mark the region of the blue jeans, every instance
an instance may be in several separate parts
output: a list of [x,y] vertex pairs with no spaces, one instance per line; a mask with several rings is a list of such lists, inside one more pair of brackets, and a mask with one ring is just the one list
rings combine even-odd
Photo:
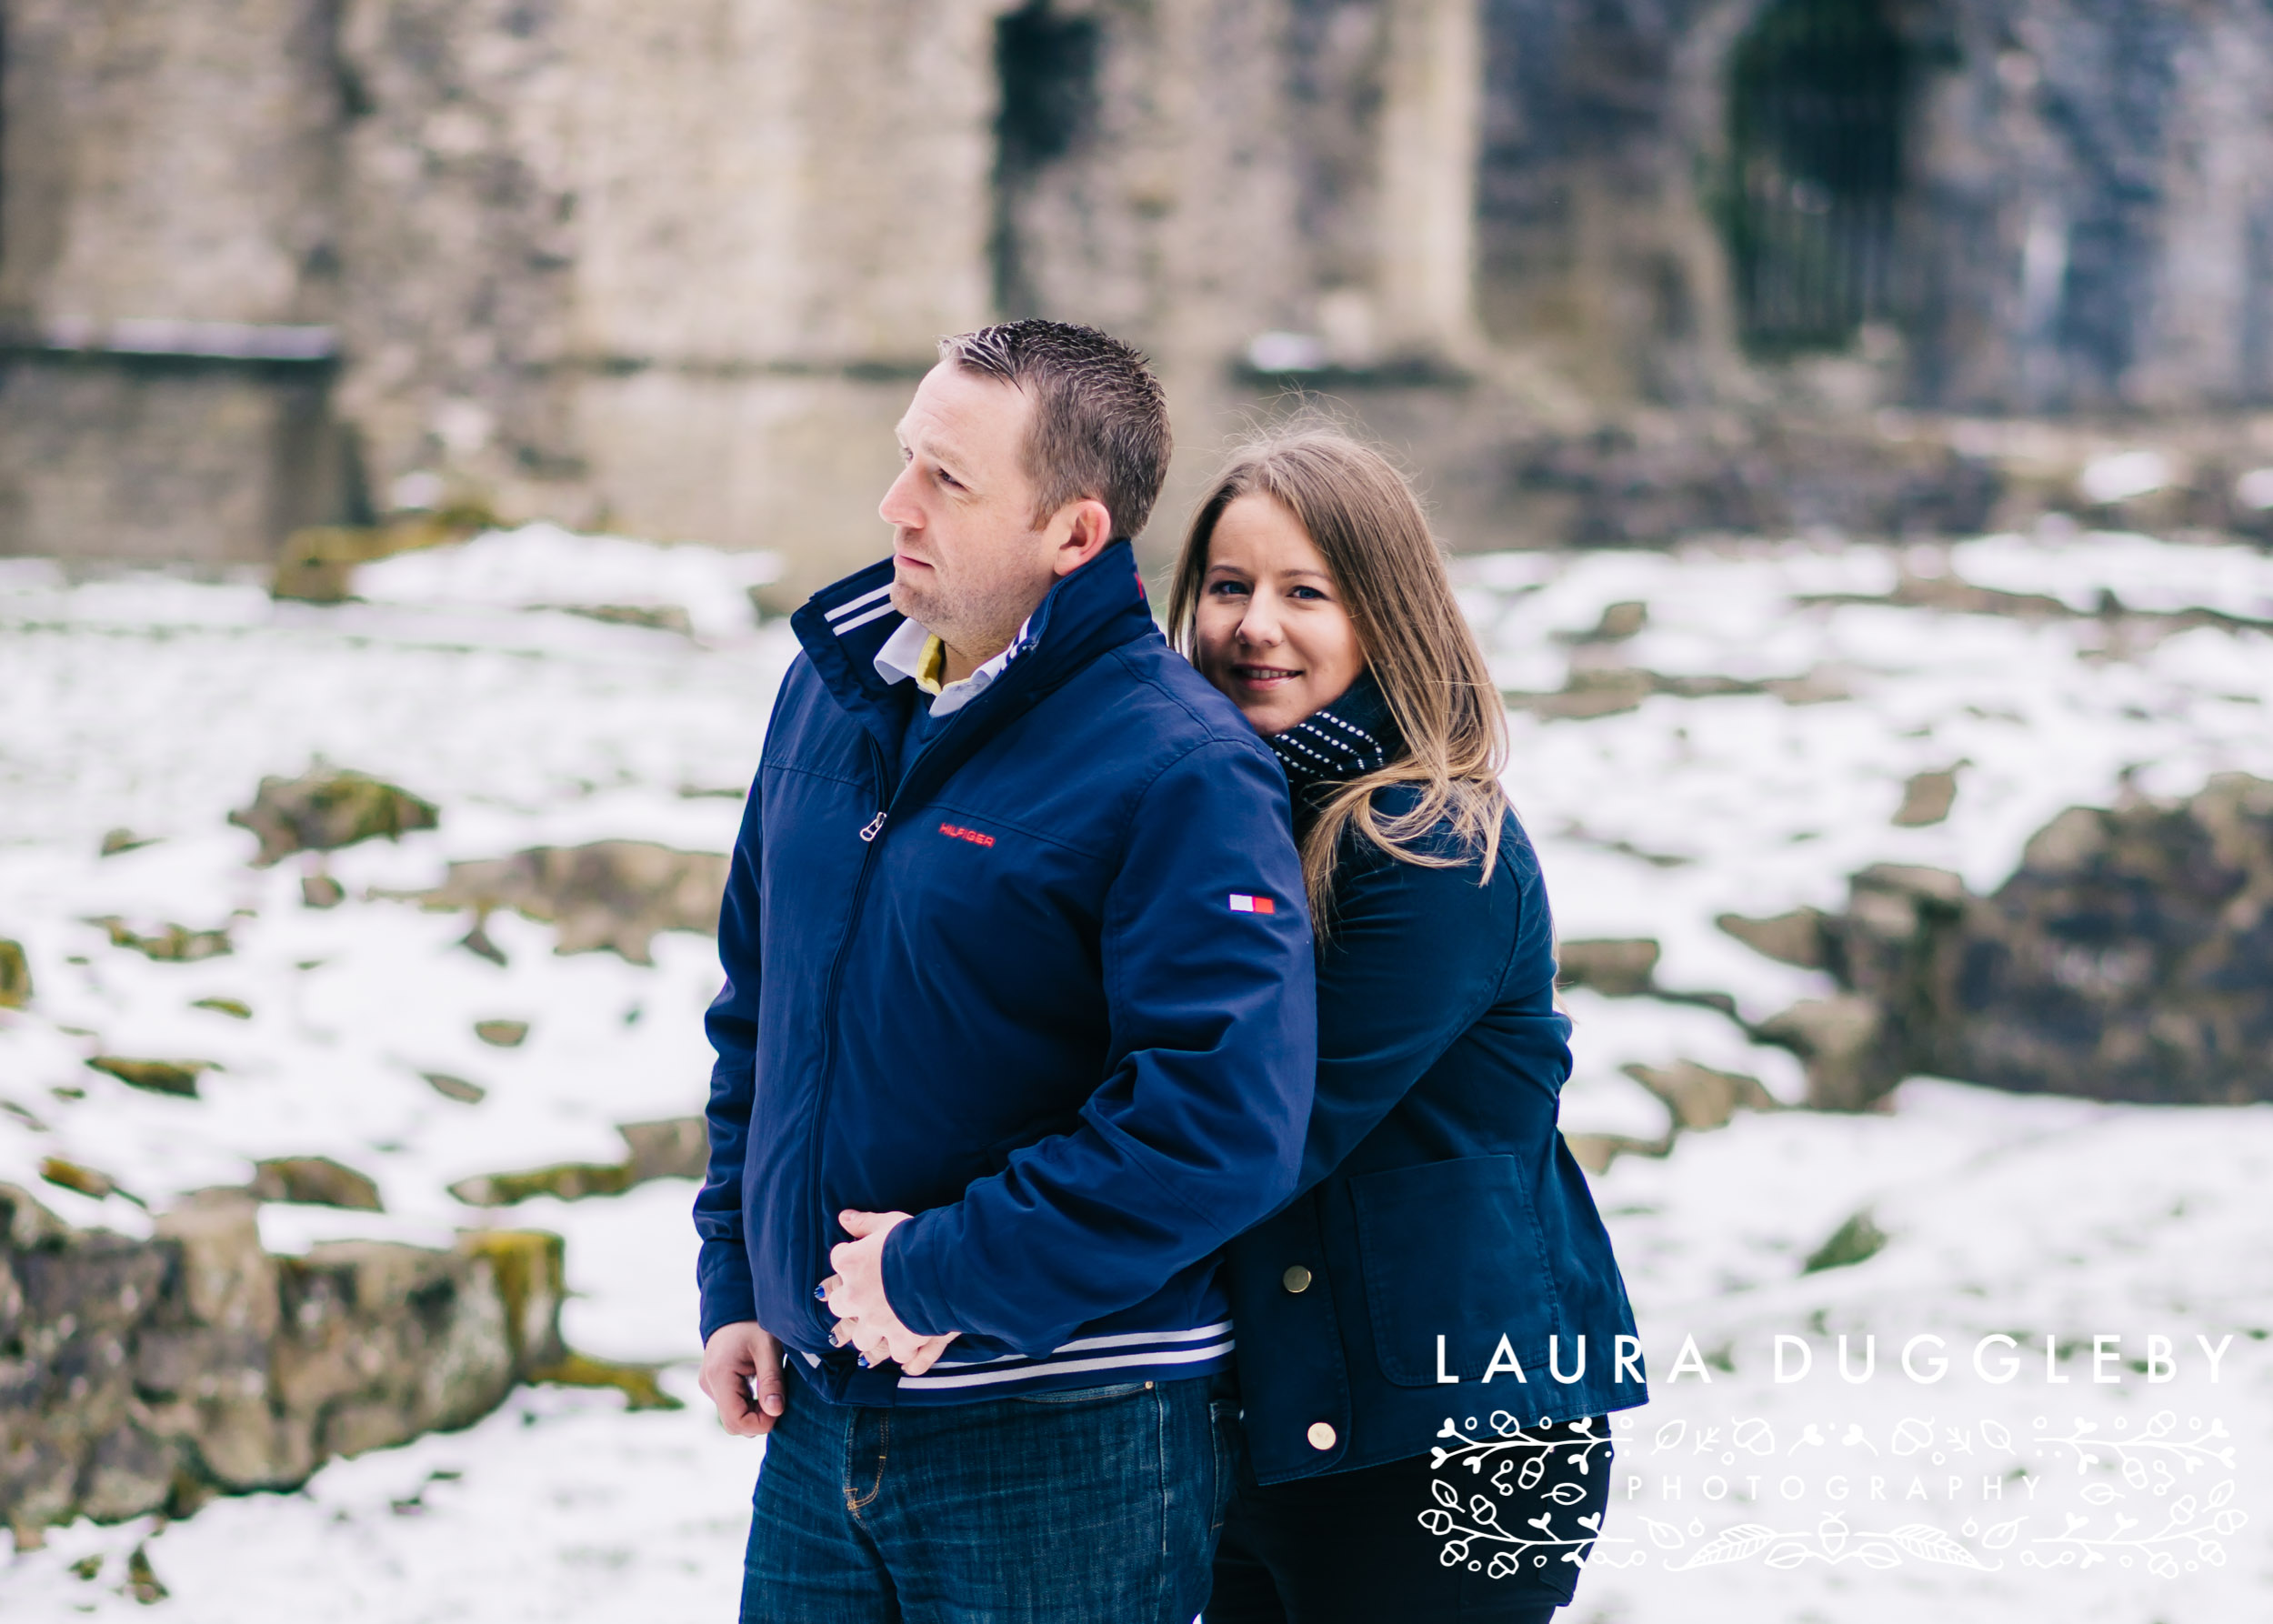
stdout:
[[744,1624],[1190,1624],[1209,1593],[1210,1568],[1231,1486],[1230,1405],[1213,1404],[1204,1378],[1144,1381],[943,1407],[883,1408],[828,1405],[806,1384],[792,1380],[786,1412],[771,1429],[755,1496],[740,1618]]

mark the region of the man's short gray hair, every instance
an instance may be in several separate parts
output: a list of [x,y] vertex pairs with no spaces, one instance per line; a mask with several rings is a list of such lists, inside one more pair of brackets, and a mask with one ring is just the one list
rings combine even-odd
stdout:
[[1007,383],[1034,397],[1035,413],[1024,451],[1025,467],[1036,487],[1036,525],[1071,502],[1088,497],[1101,501],[1110,513],[1115,537],[1133,537],[1144,527],[1162,487],[1172,449],[1165,394],[1141,354],[1118,339],[1087,326],[1028,318],[940,339],[940,357],[967,372]]

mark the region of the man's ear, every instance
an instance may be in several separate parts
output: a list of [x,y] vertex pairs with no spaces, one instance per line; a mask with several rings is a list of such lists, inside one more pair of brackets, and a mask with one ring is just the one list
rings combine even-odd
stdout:
[[1086,498],[1072,504],[1059,514],[1060,522],[1070,520],[1069,528],[1056,547],[1053,560],[1055,573],[1062,577],[1091,561],[1115,536],[1111,513],[1100,500]]

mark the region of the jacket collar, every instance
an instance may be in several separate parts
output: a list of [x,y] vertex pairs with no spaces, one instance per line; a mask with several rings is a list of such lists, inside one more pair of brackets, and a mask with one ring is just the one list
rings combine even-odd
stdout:
[[[966,707],[957,731],[976,732],[981,711],[1003,719],[1039,700],[1110,648],[1157,633],[1129,541],[1112,541],[1089,563],[1056,581],[1026,624],[1024,649],[995,683]],[[816,593],[792,617],[792,627],[825,686],[844,707],[876,734],[891,755],[904,725],[905,685],[888,685],[875,667],[876,655],[906,618],[889,603],[894,567],[888,557]]]
[[1363,672],[1340,697],[1292,727],[1266,739],[1285,769],[1298,807],[1311,798],[1309,792],[1320,786],[1344,783],[1380,768],[1404,751],[1403,742],[1385,697],[1369,671]]

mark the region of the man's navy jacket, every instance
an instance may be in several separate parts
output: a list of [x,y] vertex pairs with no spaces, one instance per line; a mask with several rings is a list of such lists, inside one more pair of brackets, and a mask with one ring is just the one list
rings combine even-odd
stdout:
[[[903,618],[887,601],[893,566],[880,563],[816,595],[792,621],[806,651],[783,681],[730,870],[718,939],[728,984],[713,1006],[709,1173],[696,1205],[704,1331],[753,1318],[784,1341],[826,1398],[868,1404],[971,1401],[1026,1390],[1201,1374],[1227,1364],[1231,1338],[1217,1251],[1293,1190],[1313,1096],[1316,1029],[1311,938],[1281,767],[1237,712],[1166,644],[1151,618],[1128,544],[1118,541],[1056,585],[1028,623],[1023,650],[986,689],[918,744],[908,734],[915,684],[885,682],[873,658]],[[964,1333],[925,1376],[856,1368],[816,1297],[845,1208],[916,1213],[889,1235],[883,1259],[886,1296],[911,1330]]]

